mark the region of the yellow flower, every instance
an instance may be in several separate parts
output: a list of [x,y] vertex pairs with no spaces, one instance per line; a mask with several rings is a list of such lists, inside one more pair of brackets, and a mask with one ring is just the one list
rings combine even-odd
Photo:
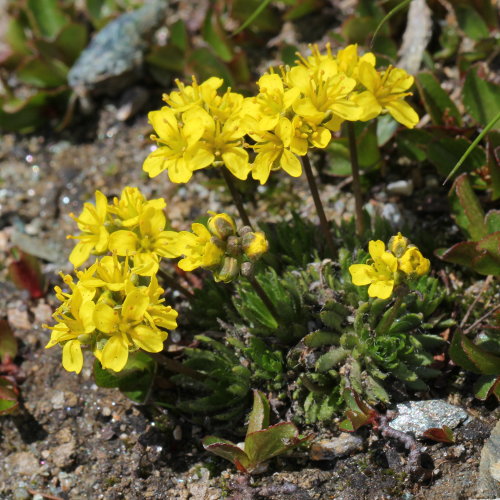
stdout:
[[222,263],[224,255],[224,249],[217,246],[212,240],[212,236],[208,229],[203,224],[197,223],[192,223],[192,232],[182,231],[177,235],[177,246],[179,253],[185,256],[179,261],[178,266],[185,271],[191,271],[199,267],[203,267],[209,269],[217,266]]
[[150,122],[158,135],[150,137],[157,142],[159,147],[148,156],[143,165],[143,170],[148,173],[150,177],[155,177],[163,171],[168,169],[168,174],[171,181],[177,183],[185,183],[191,178],[193,171],[211,165],[214,156],[200,146],[200,140],[204,132],[204,110],[198,107],[191,108],[182,115],[182,121],[178,119],[174,111],[165,106],[161,110],[149,112],[148,117]]
[[375,68],[367,61],[362,61],[359,66],[359,81],[368,89],[353,98],[363,108],[364,114],[358,119],[365,121],[374,118],[384,111],[389,112],[395,120],[409,128],[413,128],[418,123],[419,119],[418,115],[408,103],[403,99],[407,96],[413,94],[410,92],[406,92],[413,84],[414,78],[402,69],[390,67],[381,73],[377,72]]
[[358,80],[359,74],[359,64],[364,61],[374,67],[376,62],[376,59],[374,54],[370,52],[366,53],[360,57],[358,55],[357,48],[357,44],[352,44],[337,52],[336,60],[338,65],[338,71],[347,75],[348,76]]
[[54,317],[58,322],[55,326],[51,327],[45,325],[43,326],[52,330],[51,337],[45,348],[49,348],[59,343],[63,345],[63,351],[62,362],[63,366],[67,371],[80,373],[83,365],[83,355],[81,349],[81,345],[82,341],[86,341],[95,329],[94,315],[95,303],[91,300],[85,300],[84,296],[79,288],[75,288],[70,298],[54,313]]
[[393,291],[395,280],[395,274],[398,268],[398,260],[392,253],[385,250],[385,245],[382,241],[378,240],[369,242],[369,251],[372,261],[371,265],[361,264],[354,264],[349,267],[349,271],[351,275],[353,284],[358,286],[369,285],[368,294],[371,297],[377,297],[382,299],[386,299],[390,297]]
[[77,236],[68,236],[68,238],[79,240],[69,256],[69,261],[76,267],[82,265],[89,257],[92,251],[98,253],[102,253],[107,250],[109,235],[105,225],[107,214],[107,200],[105,195],[99,191],[95,191],[96,200],[96,204],[85,203],[83,210],[78,218],[73,214],[69,215],[76,221],[81,234]]
[[300,162],[295,154],[291,152],[290,148],[294,135],[293,124],[288,118],[281,117],[274,131],[275,132],[265,131],[255,132],[248,134],[257,142],[252,147],[257,154],[252,165],[252,177],[257,180],[262,184],[266,183],[269,177],[271,170],[276,170],[281,168],[290,175],[294,177],[299,177],[302,173],[302,167]]
[[398,259],[399,263],[399,269],[405,273],[411,278],[412,277],[422,276],[428,273],[430,268],[430,261],[423,256],[417,247],[411,246],[406,249],[406,250],[402,256]]
[[409,243],[409,240],[405,237],[404,237],[399,231],[397,235],[391,237],[388,244],[388,249],[398,258],[402,256],[406,250]]
[[192,80],[192,85],[186,85],[176,78],[175,82],[179,90],[163,95],[163,100],[177,113],[181,113],[195,107],[200,106],[205,102],[212,102],[217,94],[217,90],[222,86],[223,82],[222,78],[212,77],[200,84],[198,84],[196,79],[193,75]]
[[248,232],[242,236],[242,248],[246,256],[251,260],[255,260],[259,259],[262,255],[268,251],[269,245],[268,241],[264,233],[260,231],[254,232]]
[[159,329],[145,318],[150,304],[150,299],[147,289],[143,288],[135,288],[129,292],[120,308],[112,308],[109,304],[102,303],[96,304],[94,316],[97,329],[109,337],[101,351],[96,353],[103,367],[119,372],[123,369],[127,362],[130,349],[140,348],[148,352],[160,352],[163,348],[163,343],[167,336],[166,332]]
[[176,246],[177,233],[173,231],[165,231],[166,218],[162,211],[149,206],[139,217],[139,225],[138,232],[126,230],[119,230],[112,233],[109,240],[109,249],[114,252],[119,256],[131,256],[134,263],[134,271],[138,274],[144,276],[151,276],[157,273],[159,266],[159,257],[166,257],[170,258],[179,256]]
[[139,217],[145,209],[152,207],[156,209],[161,210],[165,208],[166,204],[163,198],[150,200],[146,200],[144,196],[137,187],[125,187],[122,192],[120,198],[115,197],[113,200],[113,205],[108,206],[108,212],[115,215],[120,219],[120,223],[123,227],[132,228],[139,224]]

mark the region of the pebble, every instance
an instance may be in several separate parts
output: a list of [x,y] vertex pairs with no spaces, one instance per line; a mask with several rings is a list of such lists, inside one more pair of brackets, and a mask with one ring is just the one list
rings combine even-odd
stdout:
[[414,187],[412,180],[401,180],[389,183],[386,188],[389,194],[409,196],[413,193]]
[[338,437],[331,439],[325,439],[313,443],[310,449],[310,456],[311,460],[319,461],[320,460],[332,460],[340,457],[347,456],[355,452],[361,451],[363,448],[363,439],[355,434],[347,433],[342,433]]
[[452,429],[456,427],[462,422],[467,419],[468,415],[462,408],[452,405],[442,400],[428,400],[426,401],[413,401],[396,405],[398,417],[390,422],[390,426],[395,429],[404,432],[409,432],[414,433],[416,437],[422,437],[424,432],[428,429],[433,428],[440,428],[445,425]]
[[26,476],[31,476],[37,474],[40,470],[40,466],[38,460],[33,453],[29,452],[17,452],[10,455],[5,458],[5,467],[9,470],[11,474],[16,474]]
[[496,425],[487,441],[482,449],[479,469],[478,488],[478,496],[485,498],[500,498],[500,420]]

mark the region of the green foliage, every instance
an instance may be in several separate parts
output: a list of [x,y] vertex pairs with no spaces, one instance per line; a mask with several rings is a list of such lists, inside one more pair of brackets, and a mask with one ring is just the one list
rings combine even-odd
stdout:
[[0,319],[0,411],[0,415],[10,413],[16,410],[18,406],[19,390],[16,383],[12,377],[1,376],[4,374],[11,374],[15,372],[16,366],[12,363],[18,352],[18,343],[8,322],[4,319]]
[[94,368],[94,375],[96,384],[100,387],[113,388],[117,388],[133,401],[143,404],[148,400],[156,372],[156,362],[149,355],[142,351],[137,351],[129,356],[127,363],[124,369],[118,373],[111,370],[103,369],[99,361],[95,359]]
[[485,215],[477,197],[472,188],[467,174],[463,174],[455,180],[450,193],[451,206],[457,223],[469,240],[458,243],[446,250],[437,250],[437,255],[443,260],[468,267],[479,273],[487,275],[492,274],[496,276],[500,275],[500,211],[492,210]]
[[249,417],[248,427],[243,446],[241,447],[229,441],[213,436],[208,436],[203,439],[203,445],[205,449],[232,462],[240,472],[251,473],[261,472],[266,462],[272,458],[282,454],[312,439],[313,435],[300,436],[297,428],[292,422],[282,422],[272,426],[269,425],[270,418],[270,407],[269,402],[264,394],[256,390],[254,392],[253,407]]

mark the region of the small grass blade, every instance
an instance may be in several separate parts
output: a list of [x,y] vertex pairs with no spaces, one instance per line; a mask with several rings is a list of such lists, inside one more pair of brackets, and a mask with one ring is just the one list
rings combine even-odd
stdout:
[[397,5],[387,13],[378,25],[373,35],[370,43],[370,47],[372,48],[374,43],[374,41],[378,33],[382,27],[385,23],[387,21],[396,13],[410,3],[411,0],[403,0],[402,2]]
[[263,0],[262,2],[255,10],[240,27],[231,34],[231,36],[235,36],[249,26],[259,15],[266,7],[270,4],[271,0]]

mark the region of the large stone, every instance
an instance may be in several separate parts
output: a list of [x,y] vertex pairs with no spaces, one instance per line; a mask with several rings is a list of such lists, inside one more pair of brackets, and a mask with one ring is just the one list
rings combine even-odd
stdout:
[[481,453],[481,457],[479,470],[478,487],[478,495],[482,498],[500,498],[500,420],[493,430],[489,438],[486,442]]

